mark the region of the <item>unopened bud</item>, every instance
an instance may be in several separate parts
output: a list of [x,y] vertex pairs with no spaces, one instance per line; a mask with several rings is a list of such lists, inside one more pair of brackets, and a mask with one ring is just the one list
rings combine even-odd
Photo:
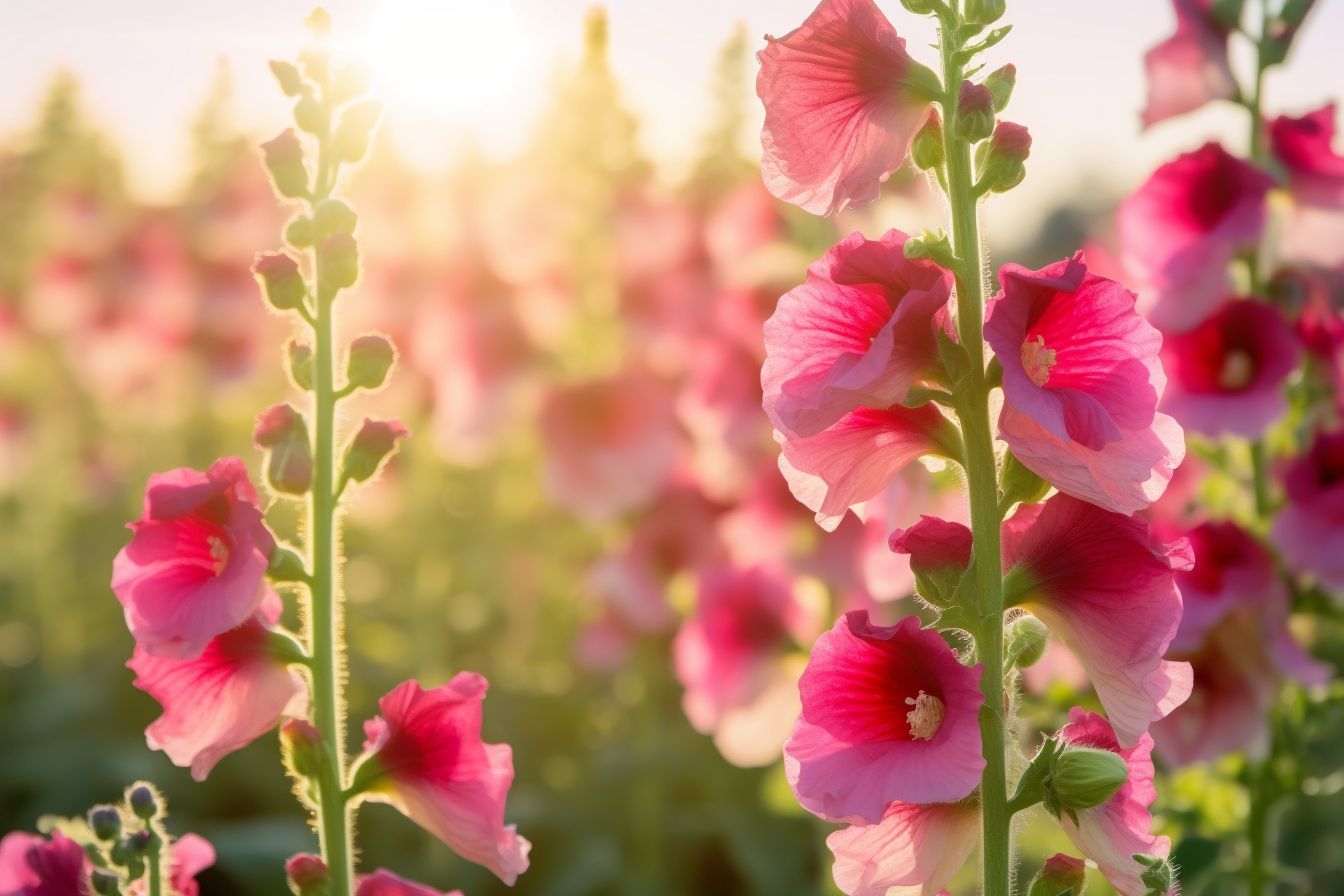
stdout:
[[901,5],[909,12],[919,15],[926,15],[931,13],[934,8],[934,4],[929,0],[901,0]]
[[1003,16],[1006,8],[1006,0],[966,0],[963,15],[963,19],[968,23],[986,25],[996,21]]
[[280,727],[280,735],[283,759],[286,767],[295,777],[314,778],[320,774],[327,760],[326,746],[321,734],[311,722],[301,719],[289,719]]
[[344,458],[343,475],[347,479],[361,483],[375,474],[384,460],[393,452],[399,440],[408,435],[408,429],[398,420],[380,420],[366,419],[347,447]]
[[981,185],[986,191],[1005,192],[1020,183],[1025,176],[1025,161],[1030,154],[1031,138],[1026,128],[1011,122],[1000,121],[995,128],[992,138],[977,148],[976,161]]
[[911,158],[916,167],[927,170],[936,168],[942,165],[945,157],[944,137],[941,119],[936,111],[932,111],[924,124],[914,137],[911,149]]
[[1174,889],[1176,882],[1176,871],[1172,863],[1166,858],[1142,853],[1131,856],[1143,869],[1140,875],[1140,879],[1146,889],[1143,896],[1166,896]]
[[346,102],[363,94],[369,89],[372,79],[370,68],[359,62],[353,62],[340,68],[336,75],[332,91],[332,99],[338,103]]
[[1231,30],[1239,27],[1245,0],[1214,0],[1208,8],[1208,13],[1216,24],[1227,30]]
[[1047,644],[1049,632],[1045,625],[1032,615],[1027,614],[1018,617],[1009,627],[1006,637],[1006,658],[1009,665],[1020,669],[1030,667],[1041,659]]
[[314,96],[304,96],[296,104],[293,111],[293,118],[298,127],[308,133],[316,135],[325,132],[327,125],[327,114],[321,103]]
[[265,298],[270,305],[278,310],[284,311],[296,309],[303,305],[307,291],[307,286],[296,261],[285,252],[260,253],[253,263],[253,273],[261,284]]
[[1005,458],[1002,470],[1000,487],[1003,504],[1008,505],[1019,503],[1034,503],[1042,499],[1051,486],[1038,475],[1023,464],[1010,450]]
[[148,821],[154,819],[160,813],[160,800],[156,791],[152,785],[141,782],[131,786],[127,793],[127,802],[133,812],[138,818]]
[[1016,81],[1016,70],[1014,65],[1010,63],[1005,65],[986,76],[983,82],[984,86],[988,89],[992,98],[994,111],[1000,112],[1006,107],[1011,97]]
[[254,444],[266,453],[266,478],[271,487],[279,493],[298,495],[305,494],[312,485],[313,465],[306,422],[300,413],[287,403],[279,403],[268,408],[256,417],[253,433]]
[[332,26],[332,19],[330,14],[324,7],[318,6],[304,19],[305,24],[313,35],[320,39],[324,39],[330,35]]
[[1028,896],[1081,896],[1085,885],[1086,865],[1083,860],[1061,853],[1057,853],[1046,860],[1029,885]]
[[271,60],[269,66],[283,93],[288,96],[296,96],[303,92],[304,86],[302,78],[296,66],[287,61]]
[[296,248],[305,249],[311,246],[313,242],[312,222],[307,216],[298,215],[287,224],[284,233],[284,238],[287,243]]
[[955,255],[946,232],[938,231],[925,231],[921,236],[908,238],[903,245],[903,253],[909,260],[930,260],[946,269],[955,266]]
[[303,149],[295,132],[291,129],[287,129],[275,138],[261,145],[267,170],[277,193],[285,198],[306,198],[309,194],[309,175],[305,164]]
[[100,805],[89,810],[87,819],[90,827],[97,838],[102,841],[114,841],[120,836],[122,824],[121,814],[114,806]]
[[313,214],[313,226],[316,239],[321,240],[336,234],[353,234],[357,221],[357,215],[345,202],[334,198],[328,198],[319,203]]
[[308,577],[305,561],[301,555],[291,547],[282,543],[278,543],[272,552],[266,575],[273,582],[295,582],[306,581]]
[[338,233],[324,239],[318,248],[319,280],[320,294],[326,298],[331,298],[340,290],[350,287],[357,281],[359,268],[357,244],[351,235]]
[[286,872],[291,891],[297,896],[327,896],[330,891],[329,870],[321,857],[307,853],[301,853],[290,857],[285,864]]
[[357,163],[366,155],[374,128],[382,114],[382,105],[376,101],[366,100],[347,107],[342,113],[333,133],[332,143],[339,160],[348,163]]
[[972,142],[978,142],[988,137],[994,132],[995,122],[995,111],[993,97],[988,87],[967,80],[962,82],[958,97],[955,121],[955,133],[960,137]]
[[911,569],[915,577],[917,594],[925,601],[938,607],[947,607],[953,604],[956,589],[970,563],[972,551],[971,531],[962,525],[923,515],[920,520],[908,529],[894,531],[889,538],[888,545],[892,552],[909,555]]
[[1128,777],[1128,770],[1124,759],[1110,750],[1077,746],[1066,746],[1055,759],[1051,770],[1049,786],[1052,806],[1059,809],[1078,810],[1095,807],[1110,799],[1125,783]]
[[354,340],[349,349],[347,361],[347,382],[353,387],[371,390],[379,388],[384,382],[395,360],[395,351],[391,342],[384,336],[377,334],[363,334]]
[[311,346],[303,342],[292,340],[287,344],[288,366],[291,377],[296,386],[305,391],[311,391],[313,387],[313,352]]
[[120,880],[118,876],[109,872],[101,870],[93,870],[90,876],[90,881],[93,892],[102,896],[120,896]]

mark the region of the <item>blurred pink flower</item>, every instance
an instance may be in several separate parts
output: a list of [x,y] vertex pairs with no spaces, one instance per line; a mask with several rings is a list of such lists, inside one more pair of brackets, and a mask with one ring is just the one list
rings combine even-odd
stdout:
[[731,287],[749,286],[754,282],[753,269],[758,266],[758,254],[781,238],[785,231],[780,209],[759,179],[753,177],[734,188],[714,204],[705,221],[703,235],[706,251],[713,264],[718,280]]
[[456,890],[446,894],[434,888],[400,877],[385,869],[378,869],[372,873],[360,876],[356,888],[355,896],[462,896],[461,891]]
[[435,835],[463,857],[485,867],[510,886],[527,867],[531,844],[504,821],[505,801],[514,776],[511,748],[506,744],[485,744],[481,738],[482,704],[488,685],[483,676],[463,671],[445,685],[426,691],[414,680],[404,682],[378,701],[381,715],[365,723],[365,753],[355,771],[356,780],[365,784],[363,799],[390,804]]
[[906,53],[905,44],[872,0],[823,0],[802,25],[779,39],[767,37],[768,46],[756,55],[761,65],[755,87],[767,113],[762,133],[764,182],[775,196],[819,215],[828,215],[875,200],[881,183],[902,164],[915,134],[929,114],[935,77]]
[[927,260],[907,260],[903,251],[907,235],[895,229],[873,242],[854,232],[809,267],[805,283],[785,293],[764,329],[767,356],[761,372],[765,411],[776,428],[791,437],[813,437],[859,407],[886,407],[904,401],[911,387],[939,371],[936,331],[945,324],[952,285],[952,275]]
[[7,834],[0,842],[0,893],[4,896],[91,896],[92,890],[89,881],[89,861],[82,847],[57,830],[52,832],[50,840],[35,834],[18,831]]
[[188,659],[199,655],[213,637],[240,626],[257,609],[266,593],[262,585],[275,543],[265,525],[244,463],[234,456],[217,460],[205,474],[185,467],[149,477],[140,520],[128,525],[135,534],[114,560],[111,587],[124,608],[127,625],[145,653],[169,659]]
[[1286,379],[1297,366],[1299,347],[1291,326],[1275,307],[1254,299],[1236,299],[1226,303],[1191,331],[1166,335],[1160,354],[1169,379],[1159,407],[1186,429],[1212,437],[1227,433],[1249,439],[1257,438],[1289,409],[1283,389]]
[[975,790],[984,766],[978,719],[984,699],[979,687],[982,666],[965,666],[937,631],[921,629],[917,617],[906,617],[894,627],[873,627],[865,611],[854,611],[840,618],[832,630],[818,638],[799,684],[803,711],[784,751],[786,776],[802,806],[828,820],[875,824],[881,821],[892,801],[924,803],[959,800]]
[[1230,30],[1215,19],[1212,9],[1213,0],[1173,0],[1176,22],[1176,32],[1149,50],[1145,56],[1148,89],[1147,104],[1142,116],[1144,127],[1194,110],[1213,100],[1234,98],[1239,90],[1228,61],[1228,42]]
[[1287,566],[1298,574],[1314,576],[1325,588],[1336,591],[1344,590],[1344,429],[1318,433],[1307,452],[1287,465],[1283,476],[1288,501],[1272,524],[1271,537]]
[[736,343],[718,338],[702,338],[693,345],[691,355],[697,361],[687,372],[687,378],[676,399],[676,415],[690,437],[689,463],[704,491],[715,499],[727,501],[740,497],[762,455],[769,453],[771,446],[769,425],[761,413],[761,394],[756,375],[757,361]]
[[1330,104],[1300,117],[1279,116],[1269,123],[1269,135],[1271,150],[1286,172],[1290,191],[1300,204],[1344,211],[1344,157],[1331,147],[1335,136],[1335,103]]
[[1149,808],[1156,797],[1151,753],[1153,738],[1145,732],[1129,747],[1121,747],[1110,723],[1099,715],[1074,707],[1069,712],[1070,723],[1059,731],[1059,737],[1067,744],[1111,751],[1126,762],[1128,778],[1115,794],[1098,806],[1076,810],[1076,822],[1066,811],[1059,818],[1061,827],[1080,852],[1097,864],[1107,880],[1121,896],[1145,896],[1151,889],[1141,881],[1142,866],[1132,857],[1138,853],[1166,857],[1171,851],[1168,837],[1151,835],[1152,820]]
[[1011,263],[1000,268],[1001,289],[988,305],[985,335],[1003,369],[1004,404],[999,421],[999,433],[1023,464],[1061,491],[1117,512],[1132,513],[1158,499],[1185,452],[1180,425],[1155,409],[1167,381],[1157,356],[1162,336],[1134,310],[1135,295],[1117,282],[1088,273],[1080,253],[1035,272]]
[[878,824],[853,825],[830,834],[826,842],[835,857],[833,873],[837,887],[848,896],[931,896],[940,893],[967,861],[979,840],[980,814],[978,806],[969,801],[962,803],[936,803],[919,805],[899,802],[890,803]]
[[1213,312],[1229,294],[1228,265],[1238,254],[1257,247],[1265,227],[1267,211],[1266,196],[1275,183],[1270,175],[1211,142],[1158,168],[1138,190],[1122,203],[1117,215],[1123,263],[1139,283],[1144,300],[1143,311],[1155,325],[1169,331],[1189,330]]
[[133,684],[155,699],[165,712],[145,730],[149,748],[163,750],[175,765],[190,768],[194,780],[203,781],[218,761],[274,728],[282,716],[301,716],[307,707],[307,688],[304,679],[277,650],[270,634],[282,611],[280,599],[266,587],[268,595],[257,613],[240,626],[215,637],[198,656],[186,660],[152,656],[139,644],[127,666],[137,674]]
[[[202,871],[214,865],[216,858],[216,851],[209,842],[197,834],[188,833],[172,841],[169,850],[169,881],[172,896],[199,896],[200,888],[195,878]],[[130,885],[129,893],[133,896],[148,896],[148,881],[143,877]]]

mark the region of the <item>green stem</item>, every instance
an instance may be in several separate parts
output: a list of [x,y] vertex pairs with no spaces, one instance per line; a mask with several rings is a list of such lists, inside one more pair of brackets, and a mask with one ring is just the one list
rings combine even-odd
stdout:
[[984,665],[981,687],[986,701],[980,717],[985,765],[981,785],[983,821],[982,871],[984,896],[1008,896],[1010,883],[1010,819],[1007,790],[1003,647],[1004,637],[997,472],[988,406],[990,388],[986,378],[983,345],[983,272],[970,143],[956,136],[956,97],[965,73],[957,57],[955,25],[950,18],[944,18],[940,46],[943,64],[946,176],[951,215],[953,245],[958,261],[955,273],[959,340],[970,357],[970,372],[956,387],[958,415],[962,423],[975,558],[974,568],[979,620],[975,635],[978,658]]
[[1270,807],[1268,789],[1265,785],[1269,774],[1269,761],[1265,760],[1248,764],[1250,805],[1248,823],[1249,856],[1246,870],[1247,896],[1260,896],[1264,891],[1266,882],[1265,861],[1267,851]]
[[148,888],[149,896],[163,896],[161,849],[156,846],[150,852],[148,866]]

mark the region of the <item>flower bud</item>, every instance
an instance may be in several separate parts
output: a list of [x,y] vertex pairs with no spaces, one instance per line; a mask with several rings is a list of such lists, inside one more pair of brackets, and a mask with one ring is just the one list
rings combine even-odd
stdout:
[[988,87],[983,84],[976,84],[968,80],[962,82],[958,97],[955,121],[955,133],[960,137],[972,142],[977,142],[989,137],[995,130],[995,111],[993,97]]
[[126,796],[127,802],[134,814],[139,818],[146,821],[154,819],[160,813],[160,800],[153,786],[144,782],[139,782],[129,789]]
[[990,93],[993,101],[993,107],[996,112],[1000,112],[1007,106],[1014,88],[1016,79],[1016,70],[1014,65],[1010,63],[1005,65],[986,76],[983,83]]
[[933,12],[934,6],[932,0],[901,0],[901,5],[910,12],[919,15],[926,15]]
[[287,403],[278,403],[263,411],[256,419],[253,432],[254,445],[266,453],[266,478],[273,490],[284,494],[302,495],[308,491],[312,484],[313,465],[306,422],[301,414]]
[[1000,488],[1003,504],[1008,505],[1016,503],[1034,503],[1042,499],[1051,487],[1037,474],[1023,465],[1010,450],[1006,455],[1002,469]]
[[1208,12],[1214,22],[1226,30],[1233,30],[1239,26],[1244,5],[1244,0],[1214,0],[1208,8]]
[[265,298],[270,305],[280,311],[293,310],[303,305],[307,292],[307,286],[296,261],[286,253],[282,252],[257,254],[253,267],[253,273],[261,284]]
[[1090,747],[1068,746],[1055,759],[1050,773],[1048,805],[1054,808],[1068,810],[1088,809],[1100,805],[1113,796],[1127,782],[1128,770],[1124,759],[1112,751]]
[[314,778],[320,774],[328,758],[325,743],[320,732],[308,720],[298,719],[289,719],[280,727],[280,735],[284,764],[293,776],[301,778]]
[[330,889],[329,871],[323,859],[315,854],[301,853],[290,857],[285,863],[286,873],[292,892],[297,896],[328,896]]
[[327,114],[321,103],[314,96],[303,96],[296,104],[293,111],[293,118],[298,127],[308,133],[316,135],[325,132],[327,125]]
[[278,541],[276,546],[271,555],[266,575],[272,582],[298,582],[305,581],[309,578],[303,557],[291,547]]
[[382,113],[382,105],[376,101],[366,100],[347,107],[342,113],[333,134],[332,143],[338,158],[343,162],[352,163],[359,162],[367,153],[372,133]]
[[305,24],[313,35],[320,39],[325,39],[330,35],[332,26],[332,19],[330,14],[324,7],[318,6],[304,19]]
[[115,840],[120,836],[122,824],[121,815],[115,807],[107,805],[99,805],[89,810],[87,818],[90,827],[97,839],[110,842]]
[[1144,868],[1139,877],[1146,889],[1144,896],[1166,896],[1174,889],[1176,881],[1176,872],[1174,867],[1168,859],[1162,857],[1139,853],[1131,857]]
[[367,92],[372,82],[372,76],[369,67],[359,62],[353,62],[340,68],[336,75],[332,90],[332,99],[337,103],[343,103],[355,98]]
[[1085,884],[1086,868],[1084,860],[1061,853],[1057,853],[1046,860],[1029,885],[1028,896],[1081,896]]
[[950,268],[955,265],[955,255],[948,237],[941,229],[936,231],[926,231],[918,237],[912,237],[906,240],[903,247],[903,254],[910,260],[928,259],[945,268]]
[[391,454],[396,447],[398,440],[408,435],[408,429],[398,420],[375,420],[367,418],[346,449],[343,466],[343,478],[362,483],[375,474],[384,460]]
[[293,64],[286,61],[271,60],[268,64],[283,93],[288,96],[297,96],[303,92],[304,86],[302,78],[297,68]]
[[306,343],[295,340],[291,340],[287,345],[288,366],[291,377],[296,386],[305,391],[311,391],[313,387],[313,355],[312,348]]
[[971,561],[972,541],[970,531],[964,526],[932,517],[925,516],[910,528],[891,532],[888,544],[893,553],[909,554],[911,569],[915,577],[917,594],[926,602],[939,607],[949,607],[955,603],[955,591]]
[[937,168],[943,164],[945,156],[944,138],[941,119],[936,111],[932,111],[924,124],[913,139],[911,150],[911,159],[916,166],[925,170]]
[[337,233],[325,238],[320,245],[318,251],[319,275],[319,289],[322,296],[329,299],[340,290],[354,285],[358,278],[358,250],[354,239],[348,234]]
[[1020,669],[1029,667],[1039,661],[1043,654],[1048,640],[1048,628],[1034,616],[1027,614],[1018,617],[1010,626],[1006,635],[1006,660],[1009,666],[1015,666]]
[[378,334],[363,334],[355,339],[350,346],[347,359],[347,381],[351,387],[371,390],[379,388],[384,382],[395,360],[395,349],[387,338]]
[[296,248],[305,249],[311,246],[313,242],[312,227],[312,221],[304,215],[298,215],[286,225],[284,236],[285,241]]
[[335,234],[353,234],[357,221],[357,215],[345,202],[334,198],[328,198],[319,203],[313,214],[313,225],[316,239],[321,240]]
[[276,191],[280,196],[288,198],[306,198],[309,194],[309,178],[302,147],[296,134],[292,129],[287,129],[273,139],[261,145],[266,167]]
[[968,23],[986,25],[996,21],[1004,15],[1007,0],[966,0],[962,19]]
[[120,896],[120,880],[118,876],[109,872],[97,869],[91,872],[90,881],[93,892],[102,896]]
[[1005,192],[1020,183],[1025,176],[1025,161],[1030,153],[1031,137],[1026,128],[1011,122],[1001,121],[996,127],[991,139],[977,148],[976,161],[981,187],[986,191]]

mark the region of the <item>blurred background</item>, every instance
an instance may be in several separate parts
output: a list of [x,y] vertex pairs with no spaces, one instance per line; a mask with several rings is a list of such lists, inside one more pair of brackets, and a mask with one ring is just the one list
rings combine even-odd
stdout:
[[[942,212],[921,179],[899,174],[879,204],[828,223],[776,204],[759,184],[754,51],[804,20],[811,0],[613,1],[600,11],[579,0],[329,2],[340,49],[369,61],[388,110],[377,150],[346,187],[359,215],[364,284],[340,309],[349,336],[371,328],[393,335],[403,354],[391,386],[348,411],[402,416],[414,435],[382,480],[354,495],[346,531],[353,732],[389,686],[413,675],[430,687],[467,668],[489,677],[485,738],[513,744],[517,774],[508,816],[536,846],[519,894],[828,893],[827,828],[796,807],[775,758],[794,714],[792,685],[811,638],[845,608],[864,607],[889,620],[911,611],[909,571],[885,550],[885,532],[926,512],[956,515],[958,496],[938,469],[910,475],[902,493],[825,537],[785,490],[759,400],[760,328],[776,299],[841,232],[937,226]],[[174,830],[205,834],[221,857],[202,878],[202,894],[283,893],[283,857],[313,845],[268,737],[224,760],[202,785],[144,746],[143,729],[159,712],[122,666],[133,645],[107,581],[149,473],[237,453],[257,471],[250,421],[262,407],[294,396],[279,363],[289,324],[267,311],[248,270],[255,252],[277,247],[288,213],[272,196],[254,145],[287,125],[289,108],[264,65],[299,49],[309,2],[242,0],[209,6],[141,0],[109,4],[0,2],[0,505],[0,830],[31,829],[43,813],[76,814],[145,776],[168,791]],[[1142,52],[1172,29],[1169,4],[1038,0],[1009,4],[1015,32],[990,55],[1019,68],[1012,113],[1036,138],[1024,186],[986,208],[995,259],[1039,265],[1073,252],[1153,165],[1208,138],[1243,139],[1243,112],[1217,107],[1141,134]],[[685,619],[718,625],[706,593],[731,576],[766,575],[791,591],[789,624],[724,622],[769,660],[751,686],[712,712],[684,695],[699,688]],[[1186,771],[1162,791],[1163,826],[1186,831],[1177,858],[1192,877],[1211,872],[1216,842],[1241,827],[1248,808],[1228,766]],[[474,896],[506,889],[384,806],[360,813],[361,861]],[[1344,777],[1336,771],[1303,784],[1313,797],[1284,818],[1284,860],[1310,871],[1315,893],[1344,891],[1338,831]],[[1297,113],[1319,105],[1321,84],[1338,84],[1334,44],[1344,31],[1344,4],[1322,3],[1291,64],[1268,83],[1270,108]],[[1067,656],[1049,657],[1027,680],[1026,726],[1054,727],[1081,680]],[[1340,732],[1306,728],[1303,750],[1325,770],[1339,767]],[[1063,847],[1041,828],[1023,832],[1029,857]],[[279,501],[269,515],[281,534],[293,534],[297,509]],[[916,57],[932,39],[921,22],[907,34]],[[904,34],[910,18],[894,1],[881,4]]]

